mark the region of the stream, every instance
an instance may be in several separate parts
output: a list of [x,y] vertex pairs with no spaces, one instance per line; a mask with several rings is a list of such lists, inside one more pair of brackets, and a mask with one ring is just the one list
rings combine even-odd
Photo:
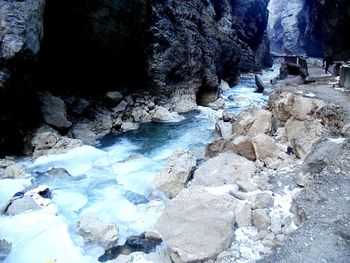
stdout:
[[[23,160],[29,176],[24,179],[0,180],[0,199],[1,205],[16,193],[27,188],[34,188],[40,185],[47,185],[52,191],[52,203],[45,208],[12,216],[0,216],[0,237],[12,242],[12,250],[4,263],[36,263],[60,262],[97,262],[97,258],[104,253],[104,249],[96,245],[84,245],[84,239],[77,233],[76,225],[82,215],[92,215],[99,218],[104,222],[116,224],[120,230],[118,244],[123,244],[128,236],[139,234],[151,229],[164,208],[164,196],[153,188],[152,180],[175,150],[188,149],[198,157],[203,157],[205,145],[213,139],[215,123],[222,112],[199,106],[198,111],[187,113],[181,121],[170,123],[150,123],[142,124],[139,129],[117,136],[108,136],[101,141],[100,147],[84,146],[71,150],[64,154],[40,157],[35,160]],[[227,104],[225,110],[236,114],[251,106],[262,107],[269,97],[255,92],[254,74],[242,75],[241,82],[221,94]],[[271,70],[263,71],[263,79],[267,80],[278,74],[278,65]]]

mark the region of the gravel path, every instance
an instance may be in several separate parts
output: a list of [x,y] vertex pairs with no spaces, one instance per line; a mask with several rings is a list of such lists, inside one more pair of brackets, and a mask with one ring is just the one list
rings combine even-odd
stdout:
[[[304,188],[298,196],[295,201],[299,209],[305,213],[307,219],[300,227],[300,228],[275,249],[271,255],[259,261],[261,263],[271,262],[276,263],[281,262],[292,263],[296,262],[315,263],[327,262],[338,263],[350,263],[350,138],[345,138],[343,145],[339,150],[335,151],[336,158],[332,162],[328,163],[325,169],[320,173],[315,175],[311,183]],[[286,87],[285,90],[292,91],[303,91],[304,94],[309,93],[313,93],[319,98],[329,103],[332,103],[343,108],[346,123],[350,123],[350,96],[349,92],[337,90],[329,83],[329,80],[325,80],[316,83],[294,87]]]

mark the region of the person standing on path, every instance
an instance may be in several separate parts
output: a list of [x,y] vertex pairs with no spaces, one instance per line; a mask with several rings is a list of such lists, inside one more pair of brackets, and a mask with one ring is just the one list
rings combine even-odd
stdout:
[[325,74],[329,73],[328,72],[329,66],[333,64],[333,57],[330,55],[326,55],[323,61],[323,66],[325,69]]

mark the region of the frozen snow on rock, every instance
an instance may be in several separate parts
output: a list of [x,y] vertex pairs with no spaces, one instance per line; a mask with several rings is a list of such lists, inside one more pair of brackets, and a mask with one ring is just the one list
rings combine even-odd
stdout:
[[22,191],[26,188],[30,186],[31,186],[31,180],[29,179],[2,179],[4,180],[0,180],[0,210],[2,210],[9,200],[13,197],[15,193]]
[[42,209],[29,213],[25,213],[10,217],[0,217],[0,236],[11,242],[12,242],[12,250],[9,256],[5,259],[4,263],[43,263],[48,262],[51,260],[57,260],[57,262],[72,263],[89,263],[96,262],[96,260],[82,254],[80,250],[73,242],[68,232],[68,228],[63,218],[59,216],[57,216]]

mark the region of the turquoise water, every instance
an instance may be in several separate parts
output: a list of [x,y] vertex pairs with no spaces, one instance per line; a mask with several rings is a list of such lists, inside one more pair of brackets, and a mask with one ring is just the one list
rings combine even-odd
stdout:
[[[202,158],[205,145],[212,140],[215,123],[221,112],[199,106],[198,111],[191,112],[184,115],[185,119],[174,123],[152,123],[142,124],[138,130],[129,132],[118,136],[108,136],[103,139],[100,147],[85,146],[72,150],[68,153],[54,156],[43,156],[31,162],[26,162],[27,171],[31,174],[31,185],[36,186],[46,184],[53,192],[52,202],[57,212],[43,209],[11,217],[0,217],[0,238],[4,238],[13,242],[13,249],[5,263],[44,263],[52,259],[59,259],[58,262],[97,262],[97,257],[104,253],[102,249],[96,246],[86,246],[76,230],[76,223],[82,215],[92,215],[99,218],[104,222],[117,224],[120,231],[119,243],[123,243],[128,236],[140,234],[146,230],[150,230],[163,210],[164,204],[164,197],[154,189],[152,183],[154,176],[158,173],[172,153],[179,149],[187,149],[193,151],[198,158]],[[266,103],[267,97],[255,92],[254,80],[252,75],[247,75],[242,77],[241,83],[222,94],[226,102],[226,110],[237,113],[248,107],[254,106],[258,107]],[[56,175],[49,174],[52,168],[63,168],[66,172]]]

